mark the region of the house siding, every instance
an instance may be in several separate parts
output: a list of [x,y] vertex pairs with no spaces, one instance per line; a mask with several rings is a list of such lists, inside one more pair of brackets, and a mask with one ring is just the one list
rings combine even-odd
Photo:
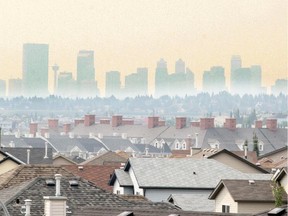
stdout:
[[120,191],[120,194],[126,194],[124,192],[124,188],[122,187],[120,187],[119,181],[116,179],[113,186],[113,193],[116,194],[117,194],[117,191]]
[[236,213],[252,213],[252,214],[261,212],[274,208],[275,206],[274,202],[257,203],[245,202],[239,202],[238,205],[238,212]]
[[226,155],[221,154],[213,156],[213,159],[217,160],[217,161],[229,166],[240,171],[244,173],[264,173],[259,170],[239,160],[237,160],[233,157],[229,155],[225,154]]
[[[158,202],[167,201],[168,197],[172,194],[202,194],[200,193],[206,194],[208,190],[203,190],[187,189],[145,189],[145,197],[150,200],[154,202]],[[212,190],[210,190],[208,191],[212,192]],[[208,200],[208,195],[207,197],[207,202]]]
[[15,162],[11,160],[7,160],[3,162],[0,164],[0,175],[8,171],[17,167],[19,165],[15,163]]
[[286,174],[285,175],[281,180],[280,183],[284,188],[287,194],[288,194],[288,178]]
[[75,164],[63,158],[57,158],[53,160],[53,165],[75,165]]
[[229,205],[230,207],[230,213],[238,213],[238,203],[234,201],[232,197],[226,188],[225,187],[221,189],[221,190],[217,196],[215,200],[215,212],[222,212],[222,205]]

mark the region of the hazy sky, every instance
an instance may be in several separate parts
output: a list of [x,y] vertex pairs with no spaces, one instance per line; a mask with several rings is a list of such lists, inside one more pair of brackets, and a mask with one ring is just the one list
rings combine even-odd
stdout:
[[[162,57],[168,62],[169,72],[173,72],[175,61],[181,57],[196,76],[196,87],[201,87],[202,73],[212,66],[220,65],[225,67],[226,79],[230,79],[230,59],[233,54],[241,54],[243,66],[249,66],[255,64],[261,64],[263,73],[263,84],[268,87],[278,78],[287,78],[287,0],[104,0],[9,0],[0,0],[0,79],[22,78],[22,43],[48,43],[50,48],[49,61],[51,66],[56,62],[60,67],[60,71],[70,71],[76,74],[76,60],[78,51],[82,49],[94,50],[96,75],[100,89],[104,86],[105,72],[112,70],[119,70],[123,75],[135,72],[137,67],[148,67],[151,81],[153,79],[157,61]],[[52,87],[52,69],[50,78]]]

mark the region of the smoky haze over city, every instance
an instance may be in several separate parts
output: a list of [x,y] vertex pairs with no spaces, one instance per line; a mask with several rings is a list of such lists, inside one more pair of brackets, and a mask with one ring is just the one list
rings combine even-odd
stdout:
[[104,0],[60,0],[54,1],[36,0],[0,0],[0,27],[1,36],[0,45],[0,215],[9,216],[68,216],[171,216],[228,215],[251,216],[288,215],[288,132],[287,9],[287,0],[152,0]]

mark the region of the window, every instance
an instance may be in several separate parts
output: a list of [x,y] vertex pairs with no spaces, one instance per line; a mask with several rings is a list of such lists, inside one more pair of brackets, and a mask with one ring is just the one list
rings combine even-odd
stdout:
[[136,195],[140,195],[140,193],[138,192],[136,192]]
[[228,205],[222,205],[222,213],[229,213],[230,211],[230,206]]
[[186,143],[183,143],[182,145],[182,149],[185,150],[186,150]]
[[116,194],[120,194],[120,190],[118,190],[117,189]]
[[177,141],[175,149],[179,149],[179,143]]

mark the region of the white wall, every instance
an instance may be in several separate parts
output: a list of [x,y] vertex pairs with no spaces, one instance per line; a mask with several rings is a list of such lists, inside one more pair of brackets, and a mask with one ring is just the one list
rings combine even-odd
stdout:
[[230,207],[230,213],[238,213],[238,203],[233,200],[230,194],[226,188],[224,186],[221,191],[218,194],[215,200],[215,212],[222,212],[222,205],[229,205]]
[[281,180],[280,182],[281,186],[283,186],[287,194],[288,194],[288,178],[286,174]]
[[270,209],[275,208],[275,203],[273,202],[262,203],[244,202],[239,202],[238,205],[238,213],[249,213],[253,214],[256,213],[263,212]]
[[134,188],[134,195],[141,195],[145,196],[144,195],[143,189],[139,188],[139,186],[133,170],[131,166],[128,172],[129,172],[129,175],[132,181]]
[[119,181],[116,179],[113,186],[113,193],[116,194],[117,194],[117,191],[120,191],[120,194],[124,194],[124,188],[122,187],[120,187]]

